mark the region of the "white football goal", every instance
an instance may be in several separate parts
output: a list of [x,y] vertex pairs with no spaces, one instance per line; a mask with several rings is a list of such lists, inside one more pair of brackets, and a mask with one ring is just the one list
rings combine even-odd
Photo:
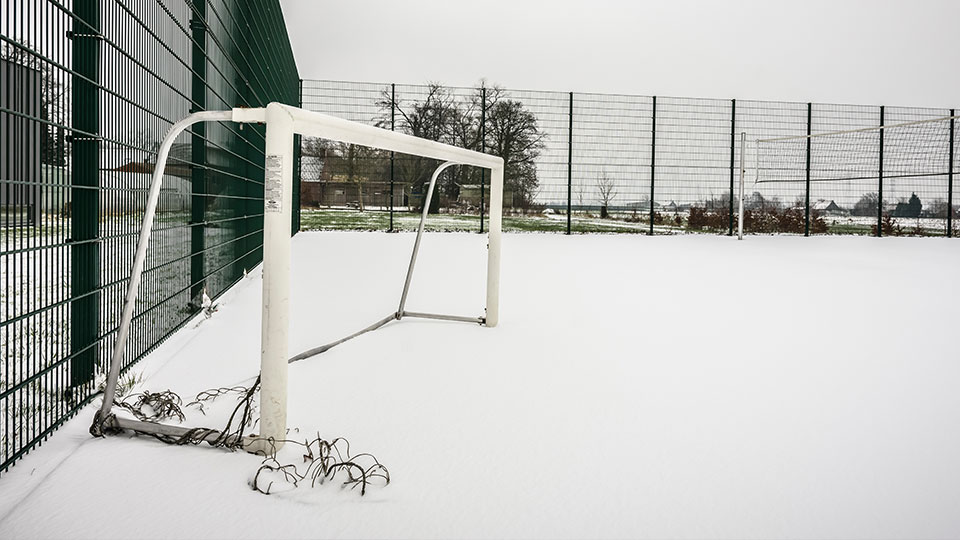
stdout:
[[[152,224],[157,207],[166,159],[176,137],[191,125],[202,122],[266,123],[263,244],[263,292],[262,301],[259,434],[228,442],[232,446],[242,445],[249,450],[266,452],[268,448],[276,448],[286,435],[288,364],[319,354],[345,341],[405,317],[461,321],[493,327],[498,324],[503,177],[504,167],[502,158],[271,102],[267,107],[195,113],[174,124],[161,145],[149,193],[115,344],[113,348],[102,404],[91,428],[91,433],[100,434],[106,429],[124,429],[165,437],[194,436],[208,441],[223,440],[224,435],[215,430],[182,427],[119,417],[111,413],[115,403],[115,394],[150,238]],[[290,295],[290,272],[294,134],[321,138],[435,159],[443,162],[432,175],[397,311],[358,332],[291,357],[288,348]],[[456,164],[490,169],[490,198],[485,311],[480,317],[405,311],[405,306],[430,203],[438,176],[445,169]]]
[[[844,186],[874,192],[875,200],[871,213],[878,217],[884,210],[884,189],[892,187],[892,181],[910,182],[913,189],[933,186],[949,193],[947,199],[952,200],[955,153],[955,130],[958,116],[939,117],[870,127],[755,140],[755,184],[805,184],[807,197],[805,205],[809,213],[811,184],[832,184],[834,188]],[[739,219],[741,228],[744,222],[743,185],[741,176]],[[948,203],[945,214],[949,222],[952,218],[953,208]],[[743,160],[744,148],[741,140],[741,175],[744,169]]]

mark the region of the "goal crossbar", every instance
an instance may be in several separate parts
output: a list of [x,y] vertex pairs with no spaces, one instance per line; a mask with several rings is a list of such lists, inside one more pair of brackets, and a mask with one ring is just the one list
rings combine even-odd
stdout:
[[[407,317],[465,322],[495,327],[499,319],[499,285],[503,179],[504,165],[502,158],[273,102],[263,108],[236,108],[230,111],[208,111],[191,114],[171,127],[160,147],[150,187],[137,247],[105,386],[103,402],[90,429],[94,435],[102,435],[104,428],[125,429],[156,435],[175,435],[189,432],[187,428],[119,418],[111,412],[144,266],[153,221],[158,203],[166,161],[175,139],[191,125],[202,122],[266,123],[263,246],[263,294],[261,332],[261,406],[260,433],[244,441],[244,446],[253,452],[276,448],[286,435],[286,393],[288,364],[319,354],[350,339],[382,327],[392,321]],[[399,306],[396,312],[359,331],[331,343],[288,357],[290,287],[291,212],[293,181],[293,142],[295,134],[322,138],[440,160],[445,162],[434,171],[429,185]],[[435,184],[440,173],[452,165],[465,165],[491,169],[491,179],[485,312],[482,318],[406,311],[405,305]]]

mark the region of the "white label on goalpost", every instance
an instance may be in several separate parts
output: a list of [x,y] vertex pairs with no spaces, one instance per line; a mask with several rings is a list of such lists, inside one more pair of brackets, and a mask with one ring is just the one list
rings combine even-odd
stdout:
[[282,155],[276,154],[266,155],[264,203],[264,212],[281,212],[283,191],[282,174],[282,170],[283,160]]

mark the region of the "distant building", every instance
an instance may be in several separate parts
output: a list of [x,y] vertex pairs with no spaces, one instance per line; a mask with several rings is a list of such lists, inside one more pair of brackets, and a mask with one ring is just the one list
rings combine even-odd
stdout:
[[[300,206],[361,206],[361,195],[363,207],[390,207],[391,182],[387,181],[376,181],[364,179],[357,181],[348,181],[342,175],[332,175],[328,180],[312,181],[305,181],[301,182]],[[408,182],[394,181],[393,186],[393,207],[405,207],[410,205],[410,186]]]
[[19,226],[28,224],[35,225],[39,223],[41,208],[41,123],[35,119],[41,118],[41,73],[33,68],[0,59],[0,70],[4,84],[0,85],[0,102],[17,114],[0,114],[0,129],[4,142],[0,147],[0,199],[0,226]]
[[846,213],[846,211],[836,204],[833,200],[827,201],[823,199],[820,199],[811,204],[811,209],[816,210],[822,213],[827,214],[841,215]]
[[[458,203],[479,207],[481,198],[481,184],[463,184],[459,186],[459,192]],[[514,207],[519,206],[519,201],[514,190],[505,186],[503,194],[503,207]],[[485,207],[489,205],[489,201],[490,195],[489,186],[484,186],[483,198]]]

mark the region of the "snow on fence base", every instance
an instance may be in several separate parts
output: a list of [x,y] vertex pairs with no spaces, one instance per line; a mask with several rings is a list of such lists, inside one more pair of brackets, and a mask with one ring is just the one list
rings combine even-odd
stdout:
[[[501,216],[504,164],[501,158],[352,122],[272,102],[265,108],[209,111],[192,114],[172,126],[161,146],[152,180],[133,267],[114,348],[102,406],[95,416],[90,432],[97,437],[112,430],[129,429],[177,444],[206,442],[232,448],[241,447],[251,452],[274,456],[287,440],[287,372],[289,363],[321,353],[343,342],[386,325],[390,321],[410,317],[477,323],[491,327],[498,323]],[[259,384],[261,391],[260,433],[243,437],[244,421],[235,435],[228,426],[223,432],[206,428],[181,428],[144,420],[121,419],[112,413],[121,366],[160,193],[166,159],[176,137],[188,127],[199,122],[266,123],[265,165],[263,286],[261,340],[261,369],[258,384],[248,390],[248,401]],[[398,310],[394,314],[342,339],[289,358],[288,350],[290,288],[290,235],[294,134],[306,135],[442,160],[443,164],[435,170],[431,178]],[[469,165],[491,169],[491,208],[488,243],[486,304],[485,316],[477,318],[405,311],[405,305],[436,180],[442,170],[455,165]]]

